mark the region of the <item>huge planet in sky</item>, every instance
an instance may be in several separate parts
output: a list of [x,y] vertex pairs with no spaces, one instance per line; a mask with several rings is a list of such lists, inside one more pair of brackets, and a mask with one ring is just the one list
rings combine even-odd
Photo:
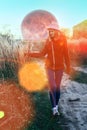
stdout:
[[35,10],[29,13],[24,17],[22,22],[21,27],[23,38],[24,40],[33,41],[41,41],[45,39],[47,39],[48,35],[47,27],[51,24],[53,23],[57,25],[58,25],[58,22],[55,16],[51,13],[47,11],[43,10]]

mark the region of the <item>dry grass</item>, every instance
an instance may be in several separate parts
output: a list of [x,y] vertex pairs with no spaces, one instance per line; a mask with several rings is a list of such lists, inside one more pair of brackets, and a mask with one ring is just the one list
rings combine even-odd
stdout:
[[28,52],[28,49],[30,49],[30,51],[40,51],[42,48],[44,44],[44,40],[42,43],[40,41],[37,45],[37,42],[32,42],[34,43],[25,41],[14,39],[15,38],[11,35],[7,34],[0,34],[0,78],[6,79],[4,78],[10,78],[12,77],[17,79],[17,75],[18,71],[23,64],[28,61],[33,60],[37,60],[34,58],[24,57],[24,52]]
[[15,77],[13,78],[17,77],[17,69],[19,68],[21,60],[21,57],[22,53],[21,55],[20,51],[22,47],[22,45],[21,41],[19,41],[12,38],[14,37],[10,36],[9,37],[9,33],[8,35],[3,34],[5,35],[0,34],[0,78],[4,78],[2,79],[8,78]]

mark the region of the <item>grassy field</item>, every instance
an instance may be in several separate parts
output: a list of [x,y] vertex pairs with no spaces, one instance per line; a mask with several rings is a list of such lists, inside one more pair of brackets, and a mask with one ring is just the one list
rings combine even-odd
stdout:
[[48,94],[48,91],[47,90],[43,90],[43,92],[38,92],[32,93],[33,98],[35,106],[36,115],[32,123],[23,130],[62,130],[61,121],[60,123],[59,117],[53,117],[52,114],[51,110],[51,106]]
[[72,81],[75,81],[79,83],[83,83],[87,84],[87,73],[82,72],[78,71],[75,71],[75,73],[71,78]]
[[[25,128],[22,130],[63,130],[65,126],[63,126],[64,122],[64,118],[62,114],[62,112],[61,115],[61,116],[56,118],[52,117],[51,105],[50,102],[48,92],[48,90],[44,89],[46,90],[44,90],[40,92],[29,93],[32,97],[35,107],[35,117],[31,123]],[[16,71],[17,69],[15,64],[11,64],[9,61],[9,63],[5,63],[4,66],[4,68],[3,66],[1,70],[0,68],[0,77],[1,81],[2,79],[6,80],[8,79],[12,79],[16,82],[18,83],[18,79]],[[73,75],[71,78],[71,80],[74,81],[81,83],[83,83],[87,84],[87,74],[79,71],[75,71],[74,77]],[[61,112],[61,109],[60,111]]]

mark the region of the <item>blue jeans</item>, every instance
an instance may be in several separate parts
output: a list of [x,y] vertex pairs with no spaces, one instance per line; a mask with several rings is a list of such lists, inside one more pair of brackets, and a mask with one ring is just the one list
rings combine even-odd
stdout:
[[52,107],[55,107],[57,104],[58,106],[58,104],[60,97],[60,85],[63,74],[63,70],[60,70],[56,71],[58,70],[55,71],[51,69],[47,69],[47,74],[50,88],[49,91],[50,99]]

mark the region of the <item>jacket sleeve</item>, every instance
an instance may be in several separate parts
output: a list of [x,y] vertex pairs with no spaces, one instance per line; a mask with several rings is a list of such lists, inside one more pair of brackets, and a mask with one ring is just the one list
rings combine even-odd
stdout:
[[30,52],[27,54],[28,56],[37,58],[45,56],[47,53],[47,42],[44,47],[41,51],[42,52]]
[[70,70],[70,59],[68,49],[67,45],[67,41],[65,37],[64,42],[64,58],[67,71],[68,70]]

